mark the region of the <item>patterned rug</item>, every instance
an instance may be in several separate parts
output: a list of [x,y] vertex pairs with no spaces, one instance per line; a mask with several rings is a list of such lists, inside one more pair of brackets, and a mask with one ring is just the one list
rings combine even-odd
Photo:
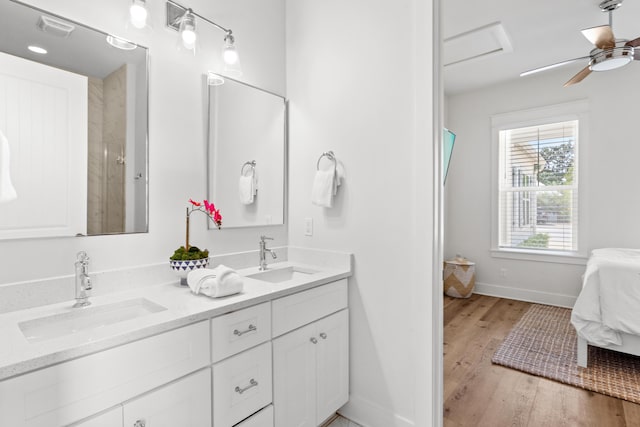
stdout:
[[571,309],[534,304],[528,310],[510,332],[493,356],[492,362],[532,374],[636,403],[640,403],[640,357],[590,346],[588,356],[589,368],[581,368],[577,366],[576,333],[570,322]]

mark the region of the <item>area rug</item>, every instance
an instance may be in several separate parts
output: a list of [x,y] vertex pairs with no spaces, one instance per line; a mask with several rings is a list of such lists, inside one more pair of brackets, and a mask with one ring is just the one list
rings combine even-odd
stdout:
[[576,332],[570,322],[570,309],[534,304],[528,310],[514,327],[495,353],[492,359],[494,363],[596,392],[640,404],[640,357],[590,346],[588,356],[589,368],[577,367]]

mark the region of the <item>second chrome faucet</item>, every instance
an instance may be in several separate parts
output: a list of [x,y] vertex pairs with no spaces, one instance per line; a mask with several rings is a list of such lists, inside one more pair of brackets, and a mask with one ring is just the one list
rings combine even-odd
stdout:
[[273,259],[276,259],[277,257],[276,253],[272,249],[266,248],[266,240],[273,240],[273,238],[262,235],[260,239],[261,239],[259,244],[260,248],[259,254],[260,258],[260,263],[259,270],[263,271],[267,269],[266,257],[266,253],[269,252],[272,256]]
[[92,289],[92,285],[88,270],[89,258],[86,252],[82,251],[77,254],[77,260],[75,263],[75,280],[76,302],[73,306],[74,308],[85,307],[91,304],[88,296],[87,291]]

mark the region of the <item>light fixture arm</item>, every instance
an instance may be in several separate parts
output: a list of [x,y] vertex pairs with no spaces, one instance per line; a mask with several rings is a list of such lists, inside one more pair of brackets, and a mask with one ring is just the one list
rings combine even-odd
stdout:
[[[179,19],[187,13],[190,13],[202,20],[212,25],[223,32],[227,33],[227,36],[231,35],[232,31],[218,24],[195,12],[191,9],[183,6],[179,4],[172,0],[167,0],[167,4],[170,4],[179,9],[183,12],[178,17],[171,20],[173,22],[167,22],[167,25],[175,29],[179,26]],[[169,20],[169,16],[167,19]]]

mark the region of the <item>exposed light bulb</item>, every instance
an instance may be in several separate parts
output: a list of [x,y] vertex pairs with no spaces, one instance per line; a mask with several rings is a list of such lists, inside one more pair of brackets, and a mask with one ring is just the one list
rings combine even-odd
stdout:
[[195,17],[189,9],[181,19],[180,28],[180,33],[183,45],[186,49],[190,50],[194,50],[196,45],[197,36],[196,31],[196,24]]
[[239,58],[237,51],[234,46],[226,46],[224,49],[223,55],[223,59],[226,64],[232,65],[237,63]]
[[232,34],[230,32],[224,37],[225,45],[223,51],[223,61],[228,65],[233,65],[237,63],[239,59],[239,56],[234,43],[235,40]]
[[182,31],[181,35],[184,47],[188,49],[192,49],[195,47],[195,43],[197,39],[197,36],[194,30],[186,29]]
[[146,26],[148,16],[148,12],[146,8],[146,4],[145,0],[133,0],[133,2],[129,9],[130,13],[130,20],[132,24],[135,28],[141,29]]

